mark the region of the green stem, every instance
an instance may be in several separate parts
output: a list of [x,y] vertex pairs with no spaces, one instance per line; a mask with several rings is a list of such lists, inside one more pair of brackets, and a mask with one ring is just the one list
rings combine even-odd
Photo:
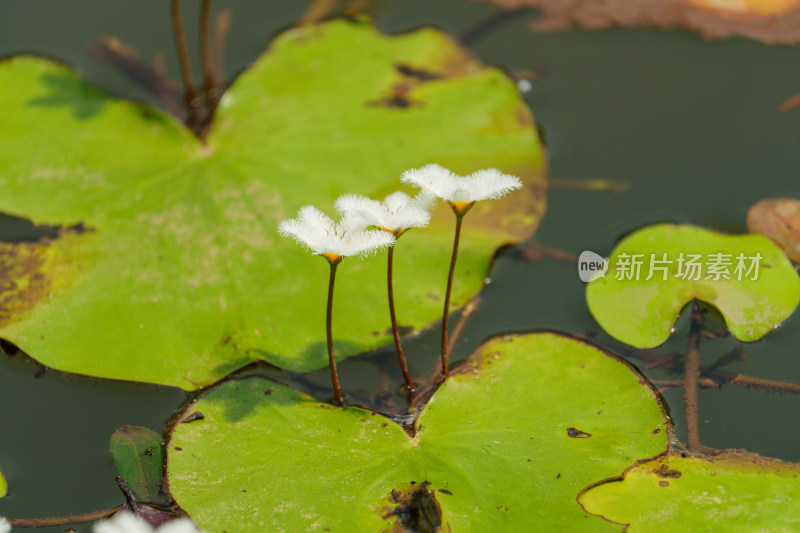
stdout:
[[397,322],[394,302],[393,279],[393,258],[394,246],[391,246],[388,250],[387,283],[390,314],[392,328],[397,354],[408,392],[412,394],[415,390],[411,379],[401,343]]
[[330,261],[330,274],[328,292],[326,321],[327,347],[331,377],[335,395],[336,401],[339,406],[344,407],[345,405],[340,385],[334,356],[332,330],[332,316],[333,300],[335,277],[337,267],[340,261]]
[[448,335],[449,317],[450,303],[454,273],[456,264],[462,224],[463,218],[463,214],[456,213],[456,223],[454,241],[445,297],[441,338],[441,349],[442,377],[447,377],[449,373],[449,358]]

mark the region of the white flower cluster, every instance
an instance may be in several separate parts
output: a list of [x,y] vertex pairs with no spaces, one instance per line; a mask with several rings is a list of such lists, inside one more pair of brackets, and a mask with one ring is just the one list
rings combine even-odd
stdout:
[[118,512],[109,520],[98,522],[93,525],[93,533],[202,533],[190,519],[186,518],[181,518],[169,521],[156,529],[152,528],[147,522],[130,512]]
[[[335,208],[343,217],[337,224],[314,206],[305,206],[301,208],[296,219],[286,220],[279,225],[279,234],[291,237],[317,255],[332,256],[336,259],[347,256],[363,256],[394,244],[395,238],[408,229],[426,227],[430,220],[429,209],[435,199],[444,200],[453,206],[471,205],[480,200],[500,198],[508,192],[523,187],[520,179],[493,169],[480,170],[466,177],[457,176],[449,170],[436,164],[431,164],[419,169],[412,169],[403,173],[400,181],[418,186],[422,191],[415,199],[402,192],[396,192],[386,197],[382,202],[358,195],[343,195],[335,203]],[[377,230],[366,229],[374,226]]]

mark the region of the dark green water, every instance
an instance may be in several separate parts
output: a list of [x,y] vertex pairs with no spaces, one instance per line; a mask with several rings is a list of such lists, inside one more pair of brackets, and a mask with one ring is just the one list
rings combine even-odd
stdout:
[[[691,33],[642,30],[532,34],[525,27],[535,14],[526,13],[472,44],[481,60],[513,71],[532,70],[539,73],[526,97],[546,137],[553,178],[616,180],[632,185],[628,192],[618,194],[558,189],[548,192],[548,211],[535,238],[539,243],[577,253],[587,248],[607,255],[621,237],[640,226],[663,221],[685,222],[733,233],[744,233],[747,208],[762,197],[800,196],[800,109],[781,115],[775,106],[800,90],[800,47],[769,47],[739,39],[707,44]],[[9,496],[0,500],[0,516],[15,518],[81,513],[118,505],[123,500],[113,480],[116,472],[106,447],[111,433],[122,424],[144,425],[158,431],[186,398],[183,392],[170,388],[96,380],[50,371],[36,379],[37,367],[29,361],[0,357],[0,468],[12,487]],[[4,0],[0,5],[0,56],[29,51],[66,61],[110,93],[127,98],[146,98],[116,71],[92,58],[84,48],[100,34],[114,35],[135,46],[144,58],[164,50],[172,76],[178,77],[166,2],[122,1]],[[504,332],[542,330],[597,334],[597,342],[622,354],[621,345],[604,335],[589,313],[574,265],[547,260],[533,264],[513,250],[497,260],[481,298],[483,303],[460,339],[453,357],[463,359],[486,338]],[[728,385],[717,391],[700,391],[702,443],[717,448],[742,448],[789,460],[800,460],[800,428],[794,422],[800,409],[800,398],[748,390]],[[306,3],[287,0],[267,3],[229,0],[215,6],[233,9],[233,24],[227,47],[227,72],[232,78],[262,52],[274,34],[298,18]],[[431,23],[458,36],[492,12],[492,8],[464,0],[412,1],[384,0],[375,11],[380,26],[392,33]],[[765,378],[800,382],[800,330],[796,316],[762,341],[745,347],[749,358],[727,369]],[[378,362],[396,363],[388,350],[340,366],[346,389],[374,395]],[[417,372],[424,373],[436,363],[438,336],[435,329],[408,342],[407,351]],[[736,345],[731,339],[718,339],[701,345],[703,365]],[[681,389],[667,391],[679,438],[684,438]],[[670,341],[657,352],[684,351],[687,330],[684,317]],[[16,238],[22,230],[10,220],[0,218],[0,239]],[[328,386],[327,369],[309,375],[303,387]],[[186,22],[196,20],[197,3],[186,3]],[[197,50],[197,36],[190,31],[190,49]],[[388,366],[390,379],[399,377],[394,366]],[[40,531],[61,532],[66,528],[48,528]],[[649,377],[666,378],[656,370]]]

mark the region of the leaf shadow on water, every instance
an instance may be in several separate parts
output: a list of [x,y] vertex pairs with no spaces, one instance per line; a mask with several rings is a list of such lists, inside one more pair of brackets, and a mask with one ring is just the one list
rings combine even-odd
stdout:
[[27,102],[28,106],[56,107],[61,106],[69,106],[74,117],[79,120],[87,120],[102,112],[106,104],[111,98],[98,90],[84,84],[76,84],[72,76],[67,74],[49,72],[41,75],[40,80],[43,86],[50,90],[50,94],[31,99]]
[[[247,372],[238,373],[235,378],[224,380],[214,387],[233,381],[243,381],[253,379],[259,379],[263,381],[263,391],[257,395],[249,394],[241,394],[236,390],[231,394],[220,395],[210,394],[206,391],[202,393],[205,399],[211,403],[221,404],[224,418],[229,422],[234,423],[243,421],[256,409],[266,405],[262,400],[269,396],[269,405],[274,407],[296,405],[298,401],[278,396],[271,396],[272,386],[276,381],[265,375],[259,374],[258,370],[263,370],[254,366]],[[185,410],[181,419],[181,423],[189,423],[204,417],[194,414],[202,412],[193,409],[192,401]],[[303,398],[300,402],[317,404],[315,397]]]

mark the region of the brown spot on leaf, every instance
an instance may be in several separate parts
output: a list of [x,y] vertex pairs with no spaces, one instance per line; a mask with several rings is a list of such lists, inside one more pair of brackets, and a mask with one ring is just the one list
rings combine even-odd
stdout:
[[190,423],[196,421],[205,419],[204,418],[204,416],[201,412],[197,411],[191,414],[185,418],[182,422],[183,423]]
[[669,482],[667,481],[660,481],[658,486],[665,487],[669,486]]
[[591,434],[580,430],[574,427],[570,427],[566,430],[568,436],[572,438],[588,438],[592,436]]
[[668,468],[667,464],[662,464],[655,472],[659,477],[666,478],[672,478],[676,479],[681,477],[682,473],[680,471],[674,470]]
[[650,432],[652,433],[650,434],[656,434],[660,433],[661,429],[660,428],[656,428]]
[[81,227],[61,229],[58,239],[43,238],[36,242],[0,242],[0,327],[22,320],[27,315],[40,303],[49,299],[61,289],[73,280],[76,270],[76,266],[69,256],[69,252],[78,242],[83,231]]
[[428,481],[404,489],[392,490],[389,499],[390,504],[381,509],[381,517],[387,520],[396,517],[393,533],[408,533],[412,532],[425,533],[433,533],[439,531],[442,525],[441,516],[441,509],[435,497],[435,491],[428,490]]
[[396,70],[405,77],[415,78],[422,82],[434,80],[442,78],[444,76],[429,71],[422,68],[418,68],[404,63],[399,63],[395,65]]

